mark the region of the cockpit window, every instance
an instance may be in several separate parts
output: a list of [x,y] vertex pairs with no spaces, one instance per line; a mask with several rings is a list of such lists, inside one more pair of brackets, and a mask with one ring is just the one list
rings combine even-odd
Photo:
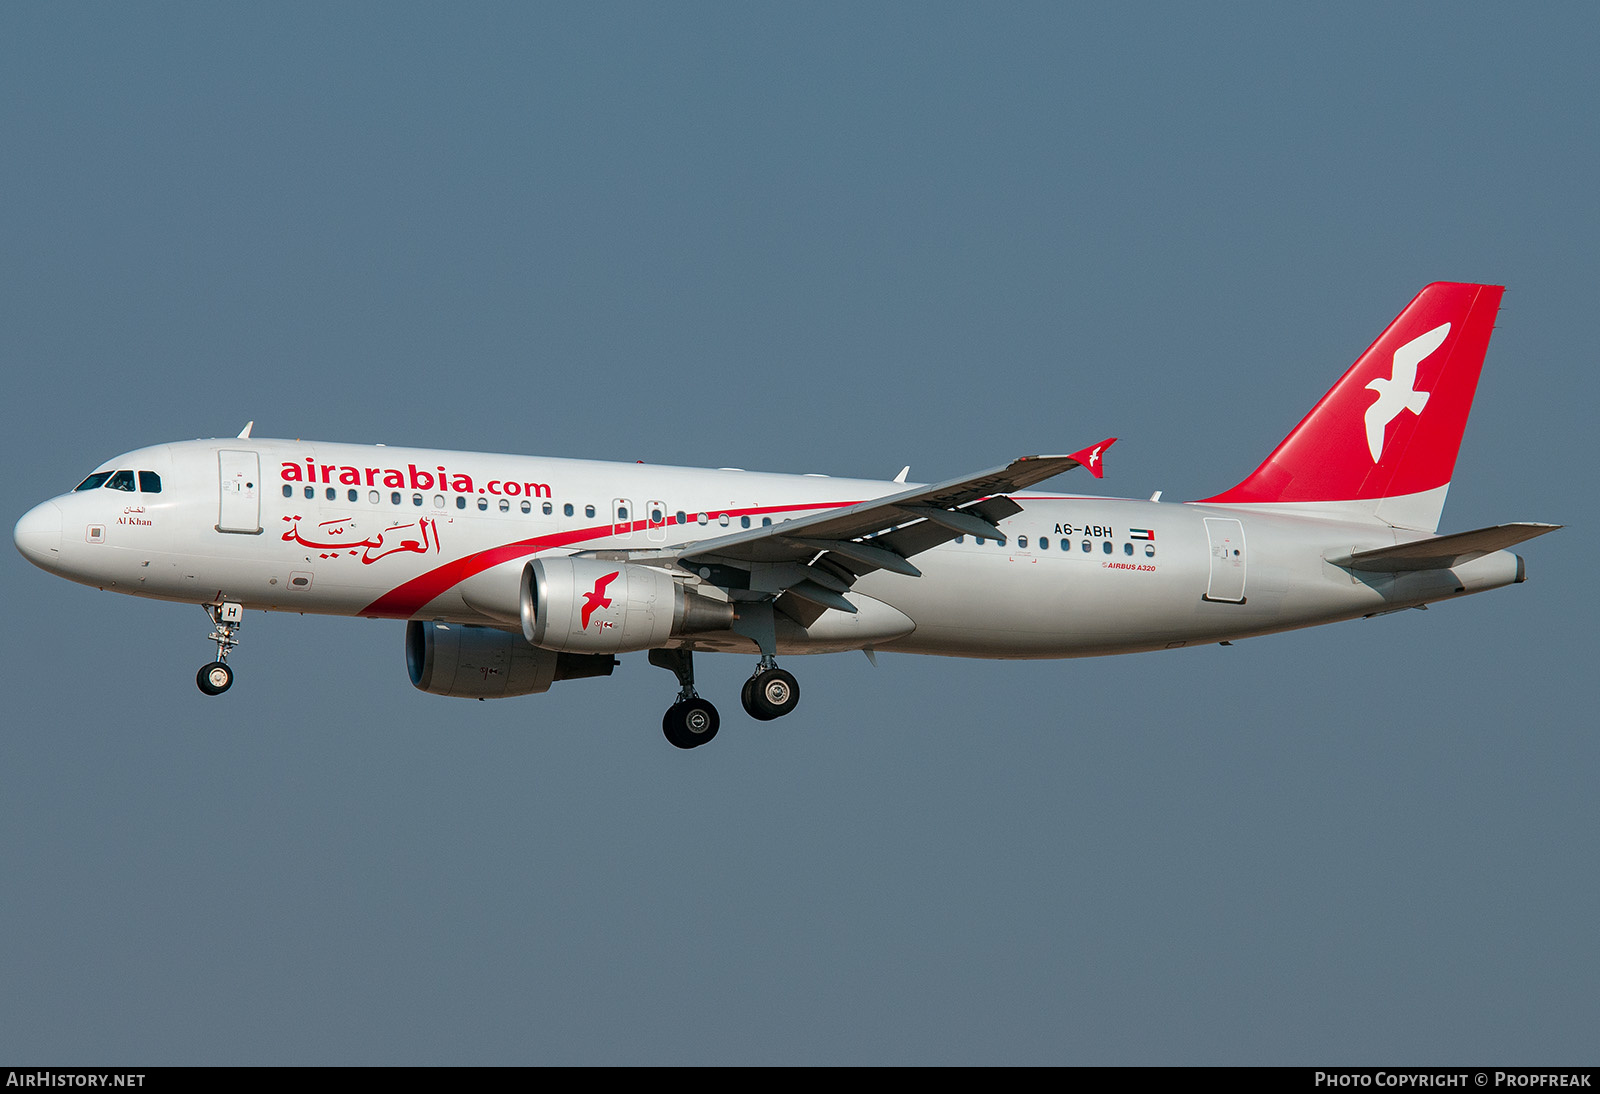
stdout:
[[138,475],[141,493],[161,493],[161,480],[159,474],[152,471],[140,470]]
[[114,472],[102,471],[91,474],[75,488],[75,492],[96,489],[103,486]]
[[112,489],[134,492],[136,490],[133,470],[118,470],[112,476],[106,487]]

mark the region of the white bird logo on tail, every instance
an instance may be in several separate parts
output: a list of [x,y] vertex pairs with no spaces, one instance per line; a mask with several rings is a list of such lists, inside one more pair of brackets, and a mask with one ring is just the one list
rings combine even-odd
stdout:
[[1365,411],[1365,424],[1369,449],[1374,463],[1380,462],[1387,427],[1404,409],[1420,415],[1431,393],[1415,390],[1417,366],[1440,346],[1449,333],[1450,323],[1445,323],[1421,335],[1398,348],[1393,356],[1391,377],[1374,379],[1364,386],[1377,393],[1377,398]]

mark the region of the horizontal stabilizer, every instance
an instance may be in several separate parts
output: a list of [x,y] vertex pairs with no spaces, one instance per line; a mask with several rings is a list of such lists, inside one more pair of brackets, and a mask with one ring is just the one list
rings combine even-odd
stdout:
[[1562,525],[1527,522],[1518,522],[1419,540],[1388,547],[1362,551],[1329,561],[1345,569],[1376,572],[1393,572],[1450,568],[1558,529]]

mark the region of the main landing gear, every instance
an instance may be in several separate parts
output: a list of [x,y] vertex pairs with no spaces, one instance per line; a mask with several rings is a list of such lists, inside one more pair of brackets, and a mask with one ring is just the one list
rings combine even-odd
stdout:
[[232,686],[234,674],[225,661],[232,649],[238,645],[237,631],[242,625],[243,608],[241,604],[229,602],[218,605],[202,605],[216,626],[209,639],[218,642],[217,659],[201,668],[197,674],[197,685],[202,692],[210,696],[220,695]]
[[756,672],[742,685],[741,702],[746,712],[755,719],[765,721],[776,719],[793,711],[799,701],[799,685],[793,675],[777,667],[774,659],[765,655],[759,663]]
[[[663,732],[669,742],[682,749],[699,747],[714,738],[720,725],[719,715],[714,705],[699,696],[694,689],[692,651],[687,649],[654,649],[648,655],[650,663],[673,672],[680,684],[678,699],[663,716]],[[769,721],[790,713],[798,704],[799,686],[794,676],[778,667],[771,656],[763,656],[755,673],[742,686],[741,701],[746,712],[756,720]]]
[[712,740],[718,731],[720,720],[715,706],[708,701],[699,697],[693,685],[692,651],[685,649],[654,649],[648,653],[649,663],[673,671],[680,685],[678,700],[663,715],[663,733],[671,744],[682,749],[695,748]]

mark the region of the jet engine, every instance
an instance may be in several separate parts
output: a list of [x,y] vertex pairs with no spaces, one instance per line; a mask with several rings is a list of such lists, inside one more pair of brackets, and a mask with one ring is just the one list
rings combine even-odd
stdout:
[[735,616],[733,603],[696,590],[669,571],[645,565],[569,557],[537,559],[525,568],[521,592],[521,618],[524,637],[535,646],[562,651],[605,654],[659,648],[678,636],[730,629]]
[[407,622],[406,657],[410,679],[418,689],[435,694],[458,697],[491,698],[543,693],[557,680],[610,675],[617,662],[609,655],[568,653],[534,647],[518,635],[488,627],[415,620]]

